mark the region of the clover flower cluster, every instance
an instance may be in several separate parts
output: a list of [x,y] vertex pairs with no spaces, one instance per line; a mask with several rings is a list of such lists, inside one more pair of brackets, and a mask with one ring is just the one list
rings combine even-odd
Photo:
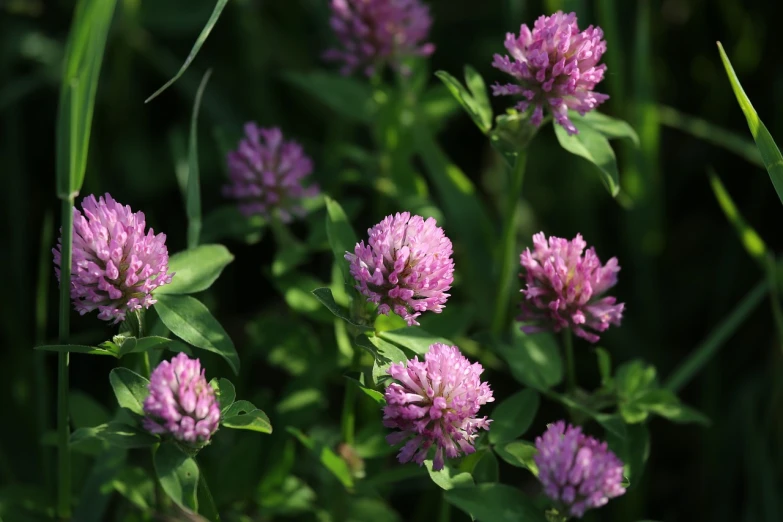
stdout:
[[[73,234],[70,294],[76,310],[82,315],[97,309],[99,319],[118,323],[124,320],[128,313],[147,308],[156,302],[152,294],[155,289],[171,282],[173,274],[168,273],[168,253],[165,234],[155,234],[152,229],[146,230],[145,215],[141,212],[134,213],[129,206],[124,206],[115,201],[108,193],[98,199],[91,195],[82,200],[81,210],[73,208]],[[56,275],[60,280],[62,235],[53,251]]]
[[494,96],[509,95],[520,95],[523,99],[514,107],[522,112],[532,108],[531,125],[539,126],[543,120],[545,109],[552,115],[556,123],[564,127],[569,134],[577,134],[578,130],[568,116],[568,110],[572,109],[583,115],[608,99],[608,95],[594,92],[594,88],[604,77],[606,64],[597,64],[606,50],[606,42],[603,38],[603,31],[598,27],[590,26],[583,31],[579,30],[575,13],[565,14],[559,11],[550,16],[541,16],[534,24],[532,31],[523,23],[518,36],[508,32],[504,45],[511,56],[495,54],[492,66],[514,77],[514,82],[505,84],[494,84],[493,91]]
[[433,462],[433,470],[438,471],[444,467],[444,457],[454,458],[462,454],[470,454],[475,452],[473,444],[479,430],[489,430],[491,421],[486,417],[476,417],[480,407],[494,400],[489,384],[481,381],[482,366],[478,363],[471,364],[456,346],[435,343],[430,346],[422,362],[416,357],[403,364],[394,362],[387,371],[395,381],[386,388],[383,423],[385,427],[400,430],[387,436],[387,440],[392,446],[407,440],[399,453],[398,460],[403,463],[413,461],[421,465],[428,456],[430,448],[436,447]]
[[221,413],[214,389],[207,381],[199,359],[190,359],[185,353],[180,353],[169,361],[162,361],[150,375],[149,394],[142,405],[146,416],[143,421],[144,428],[155,434],[168,434],[180,441],[195,444],[205,444],[217,429]]
[[245,136],[240,142],[237,149],[228,153],[227,157],[229,182],[223,189],[225,197],[236,199],[241,212],[247,216],[260,215],[269,218],[276,214],[283,222],[289,222],[296,216],[303,216],[306,212],[302,204],[304,200],[318,195],[319,191],[317,185],[305,186],[304,181],[313,171],[313,163],[297,142],[284,140],[281,130],[277,128],[260,128],[252,121],[244,126]]
[[525,297],[521,305],[521,315],[517,318],[527,324],[521,328],[528,334],[544,330],[559,331],[564,328],[571,328],[576,335],[594,343],[600,338],[596,332],[604,332],[611,324],[620,325],[625,304],[616,302],[616,298],[603,294],[617,283],[617,273],[620,269],[616,258],[612,258],[603,266],[593,248],[585,249],[587,245],[579,233],[572,241],[555,237],[547,238],[542,232],[533,236],[534,250],[526,249],[520,256],[521,265],[525,270],[522,275],[526,282],[526,288],[521,291]]
[[448,292],[453,281],[454,263],[452,259],[452,243],[432,217],[427,219],[404,212],[388,216],[377,225],[368,230],[369,239],[366,245],[363,240],[356,244],[354,253],[346,253],[345,257],[350,263],[350,272],[357,282],[356,288],[371,302],[379,305],[378,314],[396,313],[404,318],[410,326],[418,324],[416,320],[424,311],[441,312],[449,296]]
[[581,428],[568,425],[562,420],[550,425],[544,434],[536,439],[535,443],[538,454],[533,457],[539,471],[538,477],[544,488],[545,494],[553,500],[563,505],[570,516],[581,518],[588,509],[600,507],[606,504],[608,500],[626,493],[623,484],[623,464],[617,456],[607,448],[606,442],[600,442],[594,438],[583,434]]
[[434,44],[424,42],[428,36],[432,21],[429,14],[429,8],[418,0],[332,0],[330,25],[342,47],[327,50],[324,54],[324,59],[342,63],[341,74],[348,75],[361,67],[367,76],[371,76],[386,63],[400,69],[402,59],[411,56],[428,56],[434,52]]

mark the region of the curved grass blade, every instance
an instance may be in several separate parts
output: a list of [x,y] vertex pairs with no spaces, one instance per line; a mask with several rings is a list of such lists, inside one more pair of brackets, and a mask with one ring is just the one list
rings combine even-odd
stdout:
[[758,149],[752,141],[746,138],[706,120],[680,112],[678,109],[669,106],[658,105],[658,115],[661,124],[682,131],[706,142],[725,149],[743,158],[750,163],[761,167],[765,167]]
[[204,75],[197,91],[192,112],[189,140],[188,163],[188,174],[186,192],[186,212],[188,219],[187,242],[189,250],[198,246],[201,231],[202,222],[200,192],[200,180],[198,162],[197,124],[200,105],[206,85],[212,73],[210,68]]
[[762,268],[766,268],[766,260],[769,254],[765,242],[745,220],[739,211],[730,195],[714,171],[710,170],[708,173],[712,189],[719,204],[726,217],[734,228],[745,249],[752,258],[760,264]]
[[182,66],[172,78],[145,100],[145,104],[148,103],[158,96],[179,79],[184,73],[193,61],[209,35],[221,14],[228,0],[218,0],[214,9],[204,28],[203,28],[189,54]]
[[746,118],[749,127],[761,155],[763,163],[768,172],[774,187],[783,204],[783,156],[766,127],[760,119],[744,91],[734,70],[720,42],[717,42],[720,55],[736,98]]

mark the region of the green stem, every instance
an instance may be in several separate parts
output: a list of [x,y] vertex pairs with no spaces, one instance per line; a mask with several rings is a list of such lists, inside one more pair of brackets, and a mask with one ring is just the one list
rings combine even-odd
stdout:
[[509,315],[508,309],[515,265],[516,241],[517,204],[521,196],[526,162],[526,151],[521,150],[518,154],[514,167],[510,174],[507,190],[508,199],[503,218],[502,241],[499,262],[501,267],[494,312],[492,320],[492,331],[495,335],[499,335],[503,332]]
[[[355,423],[355,409],[357,394],[357,387],[351,383],[346,382],[345,387],[346,385],[341,420],[341,427],[342,441],[350,446],[354,443]],[[356,354],[359,351],[354,349]]]
[[[69,379],[69,352],[59,352],[58,357],[58,394],[57,398],[58,424],[57,432],[58,450],[58,514],[61,519],[69,519],[71,515],[71,465],[69,449],[69,406],[68,401]],[[62,238],[60,272],[59,333],[59,344],[67,344],[69,339],[70,319],[70,289],[72,254],[73,206],[74,200],[72,196],[62,201]]]
[[198,500],[199,498],[199,512],[212,522],[220,522],[220,516],[213,497],[207,483],[203,469],[199,464]]
[[[51,274],[51,247],[53,232],[53,214],[48,210],[44,217],[41,239],[36,298],[35,325],[35,339],[36,345],[44,344],[46,337],[46,328],[48,320],[48,307],[50,287],[49,283]],[[46,354],[40,350],[35,353],[35,377],[37,394],[38,428],[38,433],[46,433],[50,428],[50,381],[47,377],[46,366]],[[54,492],[52,474],[53,453],[50,448],[41,448],[40,464],[43,471],[45,487],[48,494]]]
[[731,312],[728,316],[718,323],[719,325],[673,373],[666,383],[665,387],[675,392],[679,391],[684,386],[710,361],[720,348],[761,302],[769,290],[769,281],[765,279],[758,283]]
[[567,383],[567,391],[571,393],[575,392],[577,387],[576,382],[575,367],[573,349],[573,337],[570,328],[563,331],[563,341],[566,361]]

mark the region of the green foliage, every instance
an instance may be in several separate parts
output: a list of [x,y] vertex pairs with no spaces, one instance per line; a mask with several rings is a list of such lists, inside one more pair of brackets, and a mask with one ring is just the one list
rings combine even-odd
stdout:
[[745,116],[752,135],[760,152],[762,160],[780,200],[783,202],[783,156],[771,135],[764,124],[759,118],[749,99],[745,93],[733,68],[720,42],[718,42],[719,53],[733,90],[741,109]]
[[551,334],[545,333],[527,335],[515,332],[512,346],[501,342],[496,342],[494,346],[500,356],[506,360],[512,375],[517,381],[536,390],[543,391],[559,384],[563,379],[563,364],[556,341]]
[[197,490],[199,479],[200,471],[196,461],[185,453],[172,440],[161,444],[154,454],[154,468],[160,485],[165,493],[180,507],[198,512]]
[[196,347],[218,354],[223,357],[235,373],[239,372],[239,357],[233,343],[223,328],[201,302],[192,297],[183,295],[158,295],[155,307],[163,324],[173,333],[186,342]]
[[561,125],[554,125],[555,134],[562,148],[570,153],[581,157],[592,163],[598,170],[604,185],[613,197],[617,196],[620,191],[618,170],[616,156],[607,138],[599,128],[594,127],[592,123],[585,120],[572,119],[574,125],[579,131],[577,135],[569,136],[566,130]]
[[544,515],[534,504],[517,489],[503,484],[479,484],[474,487],[453,489],[446,492],[445,497],[447,501],[473,517],[479,522],[517,522],[521,520],[533,522],[546,522]]
[[169,261],[169,271],[175,274],[170,283],[157,288],[155,294],[191,294],[201,292],[210,288],[220,275],[225,267],[234,260],[234,256],[222,245],[214,244],[200,245],[200,246],[172,255]]
[[287,431],[292,435],[316,457],[325,468],[331,472],[346,489],[351,490],[354,486],[354,480],[347,463],[329,448],[309,437],[296,428],[291,427],[287,427]]
[[494,447],[495,453],[505,461],[513,466],[527,469],[536,476],[538,475],[538,468],[534,460],[537,451],[534,444],[526,441],[519,440],[497,445]]
[[117,447],[126,449],[150,447],[160,442],[158,438],[134,426],[118,422],[110,422],[99,426],[78,429],[71,434],[70,441],[71,446],[77,446],[93,440],[100,440]]
[[523,435],[531,425],[539,408],[540,395],[531,389],[526,389],[512,395],[501,402],[496,406],[491,417],[493,421],[489,435],[490,444],[499,444],[510,441]]
[[490,105],[484,80],[471,66],[466,65],[464,70],[467,88],[458,80],[445,71],[438,71],[434,74],[440,79],[482,132],[486,134],[492,128],[493,112]]
[[272,433],[272,426],[266,414],[262,411],[258,409],[251,403],[245,400],[239,400],[230,405],[223,414],[221,420],[221,426],[228,428],[246,430],[269,434]]
[[222,415],[225,416],[227,410],[234,402],[236,398],[236,393],[234,385],[227,379],[223,378],[213,378],[209,384],[214,389],[219,402]]
[[118,403],[120,407],[125,408],[138,415],[144,415],[143,408],[143,403],[148,394],[149,380],[126,368],[114,368],[110,373],[109,378],[111,385]]

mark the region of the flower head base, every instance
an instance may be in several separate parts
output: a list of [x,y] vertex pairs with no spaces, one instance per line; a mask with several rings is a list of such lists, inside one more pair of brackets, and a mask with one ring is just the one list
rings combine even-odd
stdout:
[[571,328],[575,334],[593,343],[599,341],[599,335],[586,329],[602,332],[609,328],[610,323],[619,326],[624,308],[624,303],[617,304],[613,296],[601,297],[605,292],[617,283],[617,273],[620,269],[616,258],[611,258],[603,267],[593,247],[585,251],[586,243],[579,233],[572,241],[555,237],[546,238],[542,232],[533,236],[534,252],[527,249],[520,255],[521,264],[525,271],[526,288],[521,291],[526,298],[521,304],[522,313],[517,320],[533,323],[521,328],[527,333],[549,330],[557,332],[564,328]]
[[356,287],[371,302],[379,304],[378,314],[387,314],[392,311],[403,317],[411,325],[418,325],[416,319],[424,311],[441,312],[449,296],[448,292],[453,281],[454,264],[452,258],[452,244],[433,218],[426,219],[404,212],[388,216],[377,225],[368,230],[369,238],[367,245],[362,241],[356,244],[354,254],[346,253],[345,257],[350,263],[350,272],[358,283]]
[[217,429],[221,414],[214,390],[207,381],[198,359],[190,359],[185,353],[180,353],[170,361],[162,361],[151,374],[149,388],[150,393],[144,401],[143,408],[146,416],[143,422],[145,429],[155,434],[169,434],[179,441],[199,445],[206,443]]
[[370,76],[387,62],[399,68],[401,59],[410,56],[428,56],[434,52],[434,45],[430,43],[421,43],[428,37],[431,21],[428,7],[417,0],[331,0],[332,17],[329,22],[343,49],[329,49],[324,54],[324,60],[343,62],[341,73],[345,75],[351,74],[358,68],[363,68],[366,75]]
[[570,516],[581,518],[586,510],[603,506],[611,499],[626,493],[622,485],[623,477],[623,464],[617,456],[607,448],[607,444],[582,433],[581,428],[567,425],[562,420],[550,425],[545,433],[534,442],[539,453],[533,458],[539,469],[539,479],[543,485],[545,494],[553,500],[562,504],[567,510]]
[[543,119],[545,107],[552,114],[555,121],[566,129],[569,134],[577,134],[578,130],[568,117],[568,109],[572,109],[583,115],[608,99],[607,95],[593,92],[596,84],[602,81],[607,65],[598,63],[607,46],[600,28],[591,26],[580,32],[578,27],[575,13],[565,14],[559,11],[549,17],[541,16],[535,23],[532,31],[523,23],[518,37],[512,33],[507,33],[505,46],[514,61],[507,56],[494,55],[493,66],[513,76],[516,82],[503,85],[494,84],[493,95],[520,95],[524,98],[515,107],[521,112],[534,108],[530,120],[532,125],[539,126]]
[[[165,244],[166,236],[162,233],[155,236],[152,228],[145,233],[145,215],[141,212],[133,213],[130,207],[121,205],[108,194],[98,199],[91,195],[83,198],[81,211],[73,208],[74,222],[70,294],[76,310],[82,315],[97,309],[99,313],[97,318],[118,323],[123,321],[128,313],[147,308],[156,302],[151,291],[162,285],[170,283],[174,274],[168,274],[168,251]],[[62,237],[59,237],[57,248],[53,249],[55,271],[59,281],[60,275]]]
[[224,196],[238,200],[240,211],[247,216],[261,215],[269,219],[274,213],[284,222],[290,222],[293,215],[304,216],[305,210],[301,204],[303,199],[316,196],[320,192],[315,184],[306,188],[303,184],[304,179],[311,174],[313,167],[311,159],[305,155],[301,146],[293,141],[284,141],[280,128],[261,129],[252,121],[245,125],[245,138],[241,140],[237,149],[228,153],[229,184],[224,187]]
[[436,449],[433,465],[433,471],[444,468],[444,452],[448,458],[458,457],[461,453],[468,454],[475,452],[473,445],[479,429],[489,430],[490,421],[487,417],[477,418],[479,407],[494,400],[488,384],[479,380],[484,368],[478,363],[471,364],[461,353],[457,347],[434,343],[422,362],[416,357],[405,364],[393,363],[387,371],[397,382],[390,384],[385,391],[384,426],[400,430],[387,436],[387,442],[393,446],[409,438],[398,454],[398,460],[404,463],[412,460],[421,465],[427,457],[430,448],[434,445]]

